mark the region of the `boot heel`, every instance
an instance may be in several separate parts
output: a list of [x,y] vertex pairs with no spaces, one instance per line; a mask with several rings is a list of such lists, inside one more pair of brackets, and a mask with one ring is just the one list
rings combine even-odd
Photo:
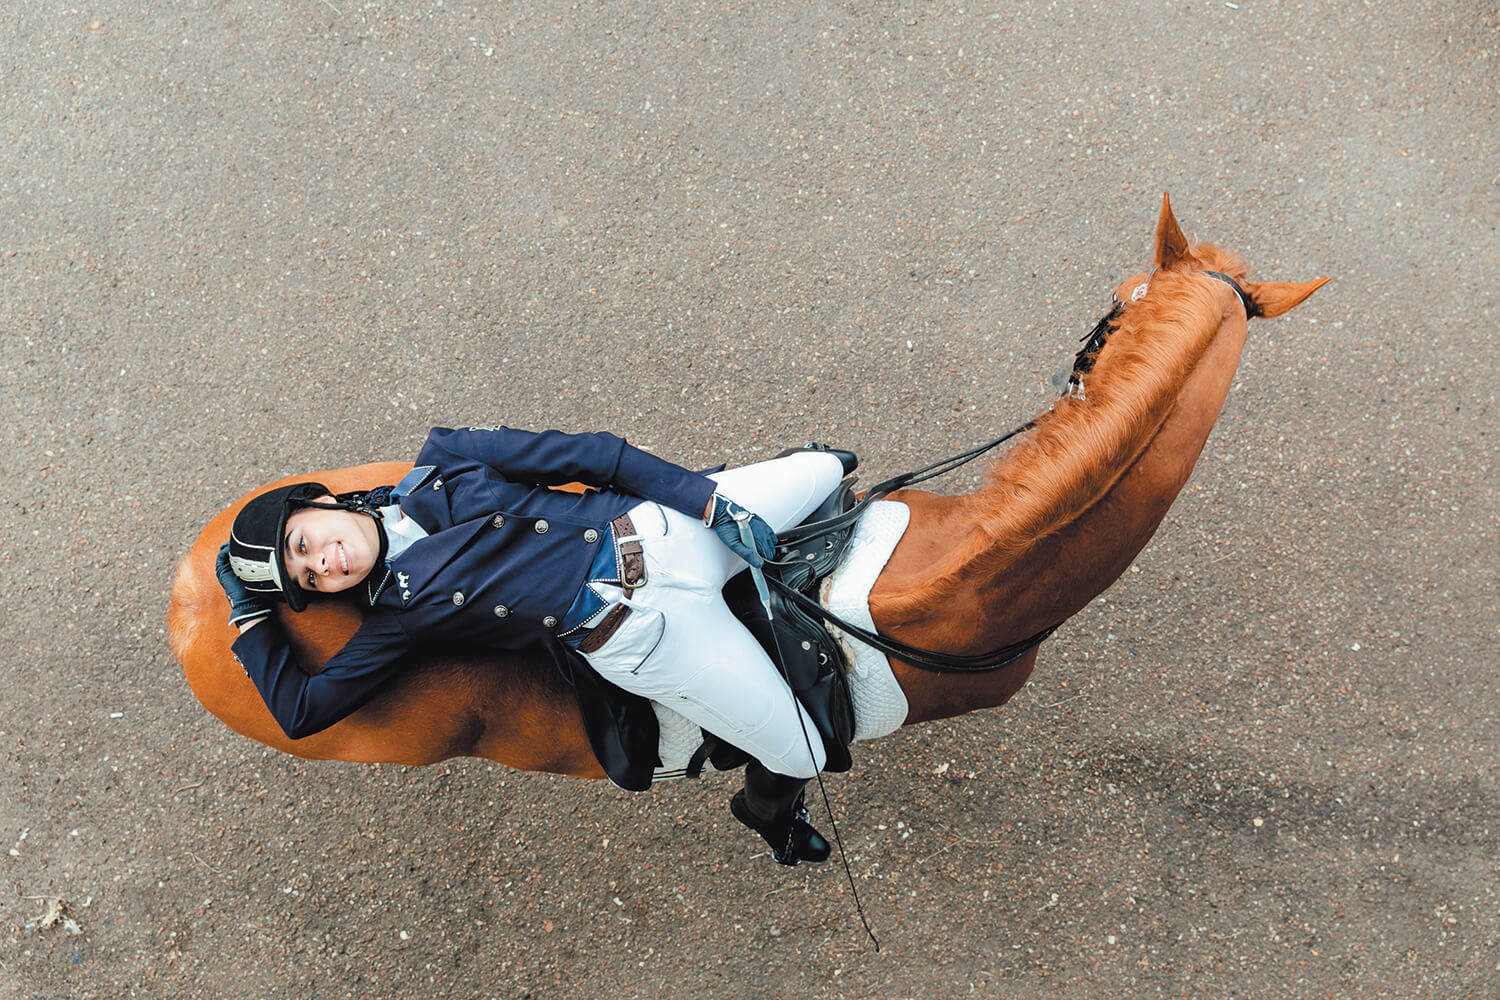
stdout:
[[808,823],[808,813],[799,794],[791,808],[775,820],[764,822],[751,811],[743,789],[733,797],[730,804],[732,814],[744,825],[758,833],[771,849],[773,860],[782,865],[791,867],[804,863],[821,863],[829,857],[831,848],[819,832]]

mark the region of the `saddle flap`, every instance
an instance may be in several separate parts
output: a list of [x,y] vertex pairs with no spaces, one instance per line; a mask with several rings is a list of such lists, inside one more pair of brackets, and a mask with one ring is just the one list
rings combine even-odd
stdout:
[[[748,571],[735,576],[724,589],[725,603],[759,642],[785,677],[817,728],[827,756],[826,771],[843,772],[853,766],[849,749],[855,730],[852,696],[847,679],[848,666],[842,648],[820,621],[773,590],[769,619]],[[815,599],[820,581],[840,565],[854,530],[853,522],[779,546],[775,558],[767,563],[763,571]],[[846,480],[803,523],[808,525],[838,517],[856,504],[851,481]]]
[[834,571],[841,562],[854,531],[855,521],[803,537],[800,530],[838,517],[853,508],[856,502],[852,479],[845,479],[797,528],[786,534],[793,540],[778,544],[772,564],[766,567],[766,572],[802,592],[811,594],[818,583]]

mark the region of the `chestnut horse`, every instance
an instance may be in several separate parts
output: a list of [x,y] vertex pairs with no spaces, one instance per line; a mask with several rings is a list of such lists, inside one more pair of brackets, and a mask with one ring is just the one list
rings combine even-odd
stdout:
[[[911,523],[869,596],[872,618],[881,633],[927,649],[971,656],[1006,646],[1070,617],[1111,584],[1143,549],[1189,476],[1228,393],[1252,316],[1274,317],[1301,303],[1326,281],[1249,283],[1244,261],[1211,245],[1189,246],[1164,197],[1155,240],[1155,272],[1128,279],[1115,294],[1120,305],[1079,391],[1061,398],[988,472],[986,484],[974,494],[952,497],[905,489],[889,497],[910,505]],[[295,741],[286,738],[229,650],[235,636],[214,570],[215,556],[245,498],[209,522],[178,569],[168,617],[171,644],[200,703],[232,729],[271,747],[305,758],[426,765],[455,756],[481,756],[516,768],[590,778],[605,776],[589,747],[573,695],[546,662],[507,653],[464,659],[436,651],[358,711],[323,732]],[[1022,686],[1035,666],[1036,648],[1003,669],[973,674],[934,673],[897,661],[891,667],[909,702],[909,724],[1005,704]],[[306,670],[317,671],[359,625],[359,611],[351,605],[320,603],[297,615],[277,610]],[[312,475],[339,492],[396,482],[410,466],[386,462]]]

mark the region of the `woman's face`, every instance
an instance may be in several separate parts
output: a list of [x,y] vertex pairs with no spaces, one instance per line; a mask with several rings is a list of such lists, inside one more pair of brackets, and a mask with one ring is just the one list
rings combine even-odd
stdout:
[[[303,508],[293,513],[287,520],[284,540],[286,572],[305,590],[326,593],[343,591],[363,581],[374,567],[379,554],[379,531],[370,516],[345,510]],[[313,503],[332,503],[335,498],[324,495]]]

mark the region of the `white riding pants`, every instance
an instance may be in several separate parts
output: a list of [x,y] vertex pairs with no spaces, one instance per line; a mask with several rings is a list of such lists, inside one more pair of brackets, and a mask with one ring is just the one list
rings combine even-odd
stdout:
[[[772,772],[808,779],[820,772],[826,756],[817,730],[762,647],[728,609],[720,593],[727,580],[748,567],[700,520],[648,501],[629,511],[643,547],[648,582],[628,594],[617,588],[600,588],[604,599],[629,605],[632,612],[600,649],[584,655],[601,676],[620,687],[671,708],[704,729],[749,753]],[[759,516],[778,532],[802,522],[833,490],[844,475],[838,458],[825,452],[799,452],[785,457],[713,474],[719,492]]]

